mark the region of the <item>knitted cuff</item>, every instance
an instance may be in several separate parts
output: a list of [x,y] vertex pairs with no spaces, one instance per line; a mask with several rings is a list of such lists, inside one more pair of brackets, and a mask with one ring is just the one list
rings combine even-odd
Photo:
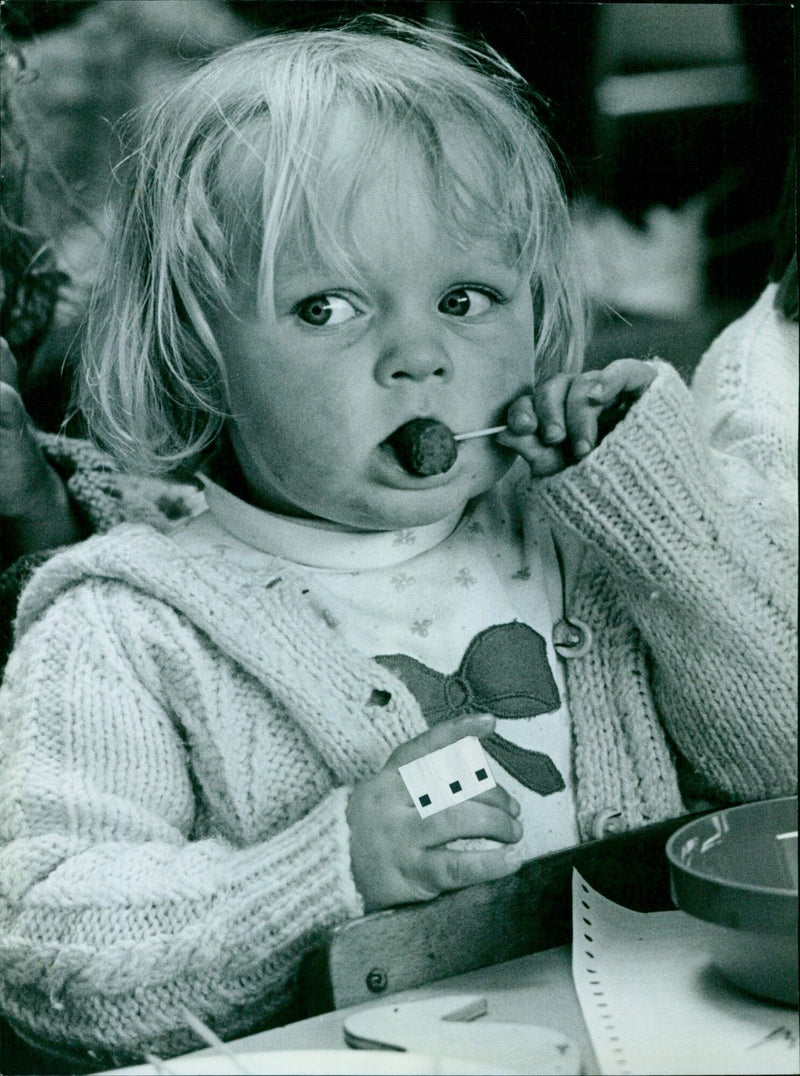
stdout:
[[624,418],[586,458],[556,475],[539,481],[534,487],[553,518],[614,563],[622,559],[657,577],[672,560],[668,551],[676,546],[694,545],[706,539],[708,522],[706,515],[714,500],[706,447],[702,441],[689,391],[674,368],[662,362],[654,362],[658,375]]
[[95,532],[104,533],[121,522],[146,522],[163,531],[169,530],[176,522],[194,515],[205,508],[204,496],[198,486],[168,478],[153,478],[122,473],[110,457],[98,449],[90,442],[37,431],[36,437],[48,460],[61,476],[87,536]]
[[119,472],[110,457],[103,453],[88,441],[37,431],[36,438],[48,461],[61,476],[87,536],[95,532],[105,532],[123,520],[122,497]]

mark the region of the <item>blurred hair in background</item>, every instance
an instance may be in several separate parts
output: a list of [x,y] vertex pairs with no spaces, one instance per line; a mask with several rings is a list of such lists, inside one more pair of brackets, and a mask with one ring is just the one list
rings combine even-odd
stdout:
[[[77,354],[81,324],[100,251],[108,229],[107,194],[125,153],[120,133],[121,118],[144,105],[163,83],[203,55],[247,36],[244,28],[224,3],[213,0],[114,0],[27,0],[3,4],[3,216],[15,222],[15,229],[6,231],[2,260],[4,296],[2,329],[19,360],[20,390],[33,419],[45,431],[59,428],[69,397],[70,368]],[[27,322],[42,321],[48,297],[40,279],[43,267],[60,271],[57,302],[47,317],[46,330],[22,340],[20,312],[12,316],[9,296],[39,298],[38,311],[29,302]],[[32,254],[26,266],[22,233],[28,234]]]
[[[17,241],[26,232],[32,238],[2,250],[7,295],[59,295],[54,311],[20,347],[21,388],[33,417],[45,429],[56,429],[63,415],[65,382],[76,351],[85,299],[108,224],[107,194],[126,157],[119,120],[148,102],[168,80],[213,50],[273,29],[329,25],[371,10],[431,22],[484,37],[525,75],[542,98],[542,117],[558,147],[598,316],[587,363],[598,366],[622,354],[661,354],[687,375],[720,328],[747,308],[763,287],[775,255],[774,233],[795,134],[794,9],[784,4],[585,4],[407,0],[403,2],[264,0],[8,0],[2,6],[4,38],[4,215],[15,222]],[[5,302],[3,332],[10,325],[11,307]],[[786,187],[793,207],[793,171]]]

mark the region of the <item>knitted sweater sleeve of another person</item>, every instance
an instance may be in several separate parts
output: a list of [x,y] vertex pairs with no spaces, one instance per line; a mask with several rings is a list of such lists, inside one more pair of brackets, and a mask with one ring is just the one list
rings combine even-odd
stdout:
[[[798,467],[798,399],[800,360],[797,321],[787,320],[775,306],[778,285],[770,284],[749,312],[732,324],[713,342],[696,370],[692,384],[699,419],[715,454],[729,498],[742,504],[752,501],[765,526],[791,536],[796,532]],[[776,588],[785,587],[787,579],[775,579]]]

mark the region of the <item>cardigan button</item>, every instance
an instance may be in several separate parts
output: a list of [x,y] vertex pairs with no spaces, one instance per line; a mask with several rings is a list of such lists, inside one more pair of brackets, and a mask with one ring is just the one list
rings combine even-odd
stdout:
[[576,618],[563,618],[553,626],[553,642],[554,648],[559,655],[567,660],[584,656],[591,648],[593,641],[591,628],[584,622]]
[[591,838],[598,840],[624,831],[621,811],[614,808],[603,808],[597,812],[592,819],[590,827]]

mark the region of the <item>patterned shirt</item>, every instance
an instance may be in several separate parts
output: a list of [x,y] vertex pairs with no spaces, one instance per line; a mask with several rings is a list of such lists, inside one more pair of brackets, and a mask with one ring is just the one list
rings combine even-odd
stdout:
[[[498,751],[490,752],[494,778],[519,800],[524,831],[521,846],[526,859],[578,842],[574,808],[569,718],[561,659],[552,648],[552,629],[563,613],[561,574],[548,528],[523,521],[516,477],[510,477],[493,490],[438,523],[391,532],[355,532],[326,523],[279,515],[252,506],[205,479],[209,515],[203,528],[206,542],[216,529],[226,553],[257,562],[260,551],[301,565],[327,621],[357,650],[390,666],[417,697],[429,724],[461,712],[477,708],[468,683],[470,666],[490,666],[477,672],[480,680],[502,664],[504,681],[488,691],[501,701],[497,704],[478,695],[484,709],[497,714]],[[544,757],[556,780],[538,784],[524,768],[532,753]],[[450,711],[430,712],[429,691],[421,698],[420,684],[454,703]],[[521,699],[509,717],[503,698]],[[510,624],[529,628],[527,635],[518,629],[508,633]]]

